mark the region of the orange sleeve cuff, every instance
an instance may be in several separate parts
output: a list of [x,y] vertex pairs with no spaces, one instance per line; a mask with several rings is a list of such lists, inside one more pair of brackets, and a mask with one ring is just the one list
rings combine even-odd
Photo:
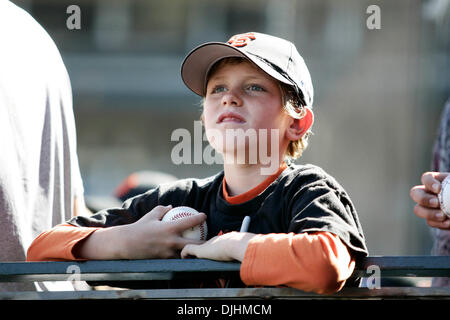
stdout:
[[86,260],[76,258],[73,253],[73,250],[76,244],[90,236],[94,232],[101,228],[80,227],[76,227],[69,224],[60,224],[51,229],[40,234],[32,243],[28,249],[27,254],[27,261],[55,261],[78,260]]
[[312,291],[318,293],[328,293],[335,292],[341,289],[353,271],[355,263],[346,247],[338,237],[328,232],[319,232],[312,234],[300,233],[256,235],[249,243],[241,267],[240,274],[242,281],[247,285],[260,285],[277,286],[284,285],[307,291]]

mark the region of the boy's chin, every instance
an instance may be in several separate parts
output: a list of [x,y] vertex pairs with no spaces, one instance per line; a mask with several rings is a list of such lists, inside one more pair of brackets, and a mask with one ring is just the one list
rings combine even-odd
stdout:
[[[216,152],[220,154],[224,157],[229,157],[231,158],[236,157],[243,154],[248,155],[252,152],[247,145],[243,144],[244,145],[238,145],[226,146],[226,144],[225,143],[220,145],[216,143],[212,143],[211,145],[215,150]],[[255,154],[257,154],[256,151]]]
[[230,164],[241,165],[253,165],[258,164],[259,160],[257,152],[250,152],[247,148],[243,147],[242,149],[237,148],[231,149],[220,150],[220,151],[216,149],[217,152],[221,154],[224,160],[224,163]]

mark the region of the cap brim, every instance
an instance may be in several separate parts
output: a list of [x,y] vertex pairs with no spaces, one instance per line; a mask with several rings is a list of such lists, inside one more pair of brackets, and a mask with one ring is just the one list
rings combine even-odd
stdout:
[[201,96],[205,96],[206,90],[206,84],[208,73],[212,66],[221,59],[231,57],[241,57],[247,59],[255,64],[266,73],[277,80],[290,85],[294,85],[290,81],[274,70],[274,68],[260,58],[259,57],[247,54],[237,48],[225,43],[217,42],[208,42],[194,49],[187,55],[182,64],[181,71],[181,77],[186,86],[195,93]]

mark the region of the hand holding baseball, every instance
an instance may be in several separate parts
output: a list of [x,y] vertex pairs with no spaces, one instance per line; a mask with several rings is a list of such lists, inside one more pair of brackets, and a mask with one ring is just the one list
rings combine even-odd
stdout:
[[182,237],[183,232],[206,221],[206,215],[202,213],[188,217],[175,221],[161,221],[163,217],[168,211],[172,209],[172,206],[157,206],[134,223],[106,228],[101,228],[93,233],[76,248],[75,256],[84,259],[133,259],[172,258],[179,257],[179,252],[186,244],[200,244],[205,241],[189,239]]
[[[162,219],[163,222],[169,222],[180,221],[189,217],[192,217],[201,214],[193,208],[186,206],[180,206],[172,209],[165,213]],[[208,230],[206,220],[197,225],[189,227],[180,234],[184,238],[194,240],[201,240],[203,241],[207,239]]]
[[179,252],[186,244],[200,244],[204,242],[203,240],[186,238],[182,236],[185,231],[203,223],[206,219],[206,215],[202,213],[186,217],[182,219],[168,221],[164,221],[163,217],[172,210],[172,206],[157,206],[138,221],[130,225],[130,229],[128,234],[130,253],[130,259],[155,258],[170,258],[179,257]]
[[[427,172],[422,175],[421,179],[422,185],[413,186],[410,191],[410,198],[417,203],[414,208],[414,212],[417,216],[426,220],[427,224],[431,227],[442,229],[450,229],[450,218],[444,213],[439,201],[439,194],[443,185],[442,183],[446,177],[450,175],[450,173],[436,172]],[[447,197],[444,190],[443,198],[450,202],[450,193]],[[450,191],[450,185],[447,189]]]

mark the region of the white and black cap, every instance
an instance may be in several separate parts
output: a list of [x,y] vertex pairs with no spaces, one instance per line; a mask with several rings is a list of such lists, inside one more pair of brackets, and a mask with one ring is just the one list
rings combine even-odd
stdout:
[[313,104],[313,87],[309,71],[303,59],[293,43],[284,39],[269,35],[255,32],[249,32],[242,34],[234,35],[226,43],[218,42],[209,42],[201,45],[192,50],[186,57],[183,62],[181,69],[181,75],[183,80],[187,87],[200,96],[205,96],[208,74],[212,66],[221,59],[229,57],[240,57],[248,59],[269,75],[283,83],[290,85],[294,89],[301,104],[311,109]]

